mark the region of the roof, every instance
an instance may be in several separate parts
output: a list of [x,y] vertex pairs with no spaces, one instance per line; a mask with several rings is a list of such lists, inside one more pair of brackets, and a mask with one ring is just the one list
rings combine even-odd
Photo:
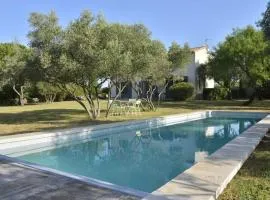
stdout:
[[191,48],[191,52],[192,50],[194,52],[205,48],[208,49],[208,45],[204,45],[202,46]]

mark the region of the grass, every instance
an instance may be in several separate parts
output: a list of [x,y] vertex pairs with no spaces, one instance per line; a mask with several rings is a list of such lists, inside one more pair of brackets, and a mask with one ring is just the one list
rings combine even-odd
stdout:
[[225,190],[217,200],[269,200],[270,198],[270,132],[268,136],[269,137],[265,137],[242,167],[235,177],[229,184]]
[[232,110],[255,111],[263,111],[270,112],[270,101],[261,101],[255,102],[250,106],[242,106],[243,102],[239,101],[197,101],[175,102],[164,102],[156,112],[142,112],[142,115],[138,116],[133,115],[129,116],[111,116],[108,118],[104,118],[104,109],[106,106],[106,102],[102,101],[101,105],[102,109],[101,117],[97,120],[89,120],[83,109],[81,107],[77,102],[69,101],[65,102],[59,102],[51,104],[44,104],[20,106],[0,107],[0,135],[6,135],[23,133],[28,132],[42,131],[54,128],[64,128],[85,125],[108,123],[127,120],[148,118],[165,115],[190,112],[198,110],[208,110],[212,109],[219,110]]
[[[201,110],[224,110],[255,111],[270,112],[270,101],[258,101],[249,106],[242,106],[243,102],[241,101],[197,101],[175,102],[164,102],[156,112],[144,112],[139,116],[112,116],[107,119],[104,116],[104,110],[102,110],[102,116],[97,120],[89,120],[83,109],[75,102],[69,101],[71,102],[62,102],[50,104],[27,105],[23,107],[19,106],[5,107],[0,107],[0,136],[3,135],[17,134],[26,132],[43,131],[48,129],[79,126],[84,125],[98,124],[135,119],[149,118],[158,116],[196,111]],[[270,199],[270,139],[265,138],[263,142],[256,149],[220,197],[219,200],[247,200],[260,199],[258,200]],[[102,109],[106,107],[106,102],[102,100]]]

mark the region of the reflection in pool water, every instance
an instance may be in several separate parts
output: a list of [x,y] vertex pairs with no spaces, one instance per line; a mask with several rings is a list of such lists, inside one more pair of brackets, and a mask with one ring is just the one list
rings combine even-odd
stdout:
[[163,127],[129,131],[97,138],[87,142],[26,155],[19,157],[21,159],[63,171],[98,179],[116,184],[141,190],[147,192],[151,192],[164,184],[206,156],[211,154],[255,123],[256,119],[230,118],[208,118],[195,121]]

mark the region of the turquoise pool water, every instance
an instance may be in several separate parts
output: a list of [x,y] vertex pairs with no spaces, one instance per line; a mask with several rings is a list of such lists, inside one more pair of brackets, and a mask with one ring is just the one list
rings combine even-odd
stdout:
[[115,184],[132,188],[147,192],[151,192],[164,184],[185,170],[204,157],[209,155],[234,138],[258,121],[257,119],[241,118],[220,118],[213,117],[189,122],[156,128],[138,129],[116,134],[100,137],[86,142],[21,156],[19,158],[27,161],[74,174],[77,174],[109,182]]

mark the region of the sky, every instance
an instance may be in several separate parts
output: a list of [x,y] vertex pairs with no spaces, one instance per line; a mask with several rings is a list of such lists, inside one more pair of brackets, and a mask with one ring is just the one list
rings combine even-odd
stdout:
[[206,41],[211,48],[224,39],[227,34],[231,33],[233,28],[240,28],[249,25],[254,25],[261,17],[262,12],[266,9],[267,0],[165,0],[71,0],[2,0],[0,10],[0,42],[6,42],[17,41],[24,44],[28,44],[27,34],[29,30],[28,18],[31,12],[36,12],[47,13],[53,9],[57,14],[61,25],[66,26],[72,20],[78,17],[83,10],[89,10],[96,14],[101,12],[109,22],[116,22],[132,24],[133,23],[142,23],[147,26],[152,33],[152,38],[160,40],[168,47],[173,40],[181,44],[188,42],[191,47],[203,45]]

